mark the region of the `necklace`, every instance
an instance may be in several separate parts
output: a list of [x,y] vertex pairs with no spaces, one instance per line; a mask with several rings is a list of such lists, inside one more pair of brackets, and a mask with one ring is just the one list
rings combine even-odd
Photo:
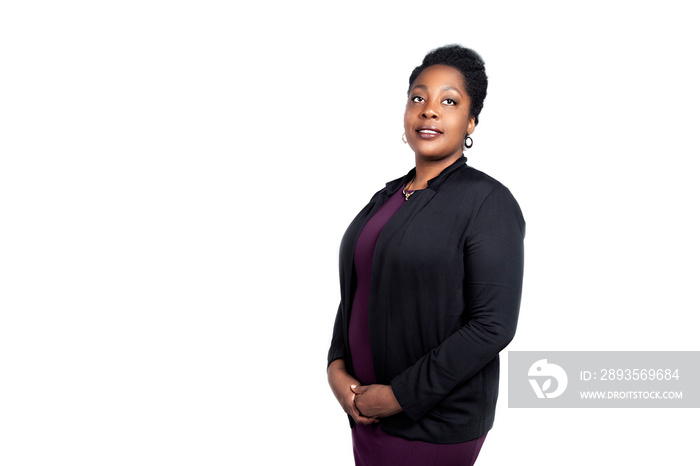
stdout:
[[406,185],[402,191],[403,195],[405,196],[405,200],[408,200],[411,195],[415,192],[415,190],[407,192],[407,188],[412,185],[415,179],[415,176],[411,181],[411,182]]

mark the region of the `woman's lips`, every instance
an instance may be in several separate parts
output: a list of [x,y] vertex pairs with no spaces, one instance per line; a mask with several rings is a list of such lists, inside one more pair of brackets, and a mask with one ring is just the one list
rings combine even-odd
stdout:
[[442,135],[442,132],[436,128],[432,127],[422,127],[416,130],[416,131],[421,139],[431,140],[436,138]]

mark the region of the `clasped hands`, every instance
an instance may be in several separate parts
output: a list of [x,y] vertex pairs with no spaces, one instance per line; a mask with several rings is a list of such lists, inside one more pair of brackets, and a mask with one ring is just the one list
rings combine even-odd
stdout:
[[360,414],[366,418],[370,419],[374,422],[377,422],[379,418],[386,417],[396,414],[402,411],[400,406],[393,393],[391,386],[378,384],[370,385],[351,385],[350,388],[353,394],[353,400],[356,407]]
[[345,368],[344,361],[336,360],[329,367],[329,380],[332,390],[344,410],[356,423],[366,425],[378,422],[379,418],[386,417],[399,413],[403,410],[394,395],[391,386],[378,384],[366,385],[361,385],[359,381],[348,374]]

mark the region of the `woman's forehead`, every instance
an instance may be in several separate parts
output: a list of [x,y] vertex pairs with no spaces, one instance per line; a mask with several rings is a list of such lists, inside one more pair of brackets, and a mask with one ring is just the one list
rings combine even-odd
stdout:
[[448,65],[432,65],[421,72],[414,81],[412,88],[453,88],[460,92],[466,92],[464,85],[464,77],[460,71]]

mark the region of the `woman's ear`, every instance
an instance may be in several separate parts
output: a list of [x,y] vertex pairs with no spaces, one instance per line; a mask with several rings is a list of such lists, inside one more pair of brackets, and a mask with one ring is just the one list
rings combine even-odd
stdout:
[[476,124],[476,120],[475,117],[471,116],[470,116],[468,121],[467,128],[467,135],[471,135],[474,132]]

